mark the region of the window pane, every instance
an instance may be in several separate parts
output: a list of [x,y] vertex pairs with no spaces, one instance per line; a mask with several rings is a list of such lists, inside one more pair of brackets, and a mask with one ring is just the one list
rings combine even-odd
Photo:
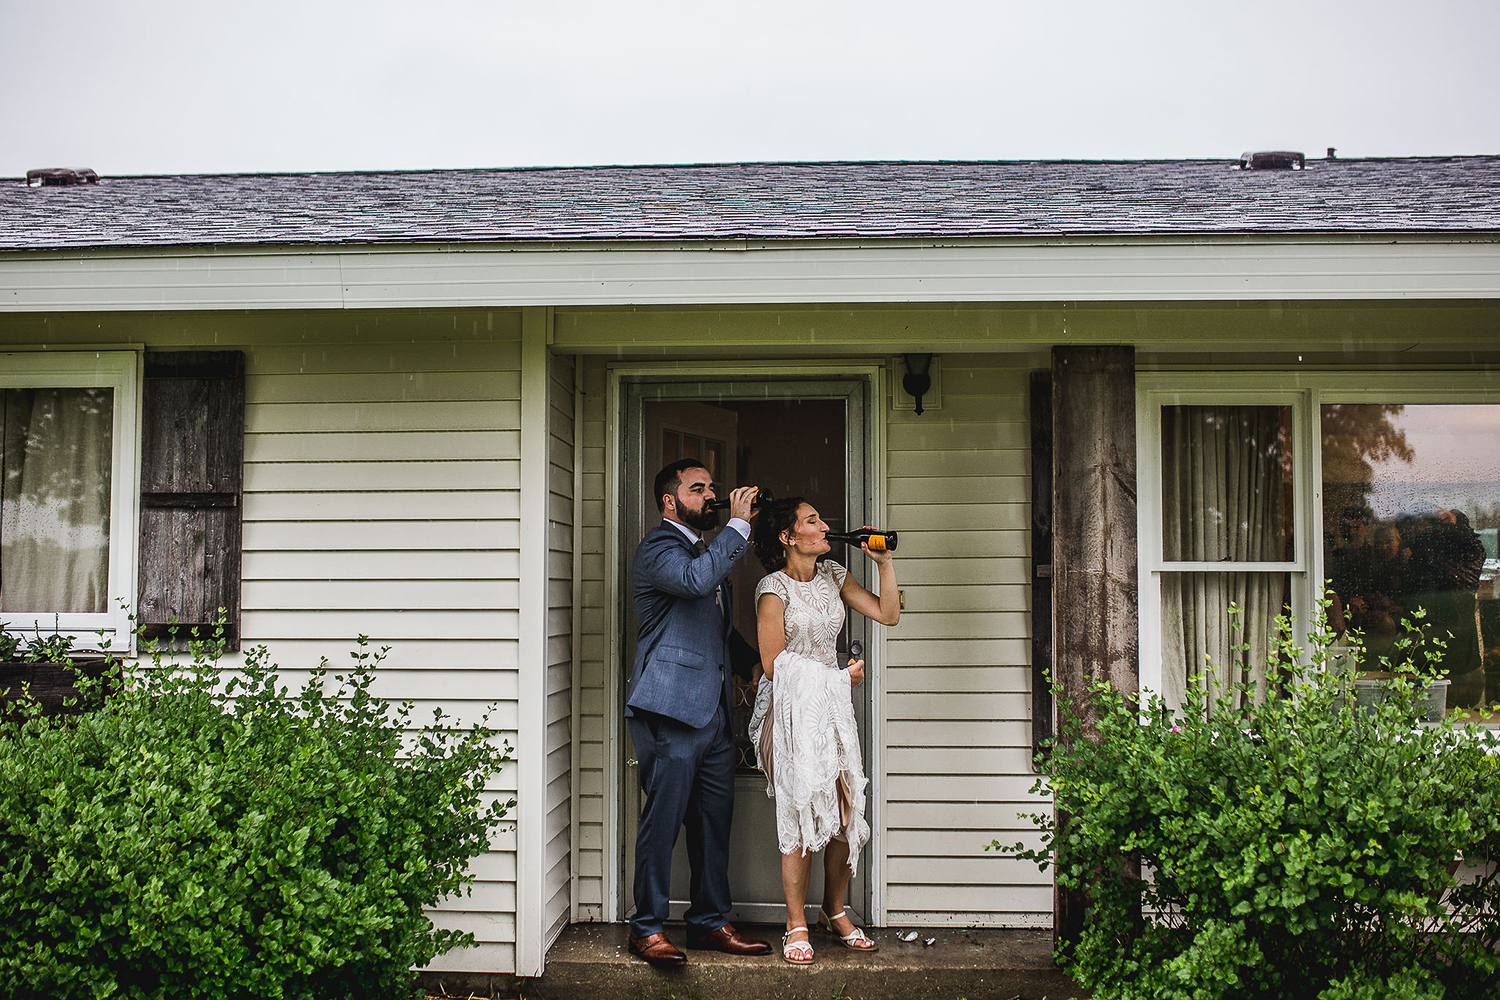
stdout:
[[[1248,573],[1162,573],[1161,582],[1163,695],[1171,706],[1181,706],[1189,691],[1209,690],[1211,698],[1228,692],[1234,683],[1264,682],[1275,617],[1287,611],[1290,597],[1290,577],[1286,574]],[[1231,616],[1231,605],[1241,610]]]
[[1496,539],[1500,511],[1500,406],[1432,404],[1330,404],[1322,406],[1323,522],[1326,574],[1333,582],[1339,623],[1364,631],[1368,667],[1388,654],[1414,608],[1426,608],[1425,628],[1448,642],[1442,669],[1450,677],[1449,704],[1465,708],[1500,699],[1500,631],[1494,587],[1497,565]]
[[38,613],[107,611],[107,596],[113,391],[105,388],[3,390],[3,435],[0,450],[0,611]]
[[1282,561],[1293,559],[1292,515],[1291,408],[1282,406],[1230,406],[1169,406],[1162,409],[1163,559],[1171,561]]

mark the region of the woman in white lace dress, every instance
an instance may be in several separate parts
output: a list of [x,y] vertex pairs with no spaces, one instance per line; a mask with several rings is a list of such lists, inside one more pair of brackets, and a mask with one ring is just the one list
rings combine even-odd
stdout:
[[866,780],[850,693],[864,678],[864,661],[840,665],[836,645],[844,623],[846,606],[878,622],[894,626],[899,618],[899,600],[891,553],[864,551],[878,566],[878,595],[871,593],[834,561],[817,559],[829,551],[828,528],[811,505],[791,497],[763,509],[755,529],[756,551],[768,572],[756,588],[759,649],[763,668],[750,734],[768,778],[768,791],[775,799],[782,877],[787,914],[782,956],[794,965],[813,962],[805,911],[812,852],[824,851],[824,893],[817,926],[854,951],[876,951],[876,943],[854,926],[845,913],[845,898],[858,856],[871,831],[864,816]]

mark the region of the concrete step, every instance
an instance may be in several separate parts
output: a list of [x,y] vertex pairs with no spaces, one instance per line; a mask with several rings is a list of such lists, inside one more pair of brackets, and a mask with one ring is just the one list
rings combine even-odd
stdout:
[[[1054,967],[1049,930],[919,929],[917,942],[900,941],[898,928],[869,931],[881,949],[872,955],[852,952],[830,937],[813,934],[816,961],[809,967],[793,967],[779,957],[780,926],[742,925],[741,933],[773,942],[774,955],[762,958],[733,957],[714,952],[688,951],[689,965],[672,971],[655,968],[629,954],[625,924],[579,924],[568,927],[548,953],[545,974],[537,979],[494,978],[484,982],[446,974],[424,975],[423,982],[433,996],[509,996],[537,1000],[792,1000],[1062,1000],[1089,996]],[[681,948],[686,938],[681,925],[668,927],[668,937]]]

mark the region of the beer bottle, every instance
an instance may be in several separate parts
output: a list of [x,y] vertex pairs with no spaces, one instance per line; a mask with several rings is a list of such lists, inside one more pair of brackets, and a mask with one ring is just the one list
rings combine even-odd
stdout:
[[[774,502],[774,496],[770,490],[760,488],[752,500],[751,509],[758,510],[762,505]],[[706,507],[710,510],[721,510],[728,509],[731,505],[731,500],[727,497],[717,498],[707,502]]]
[[829,532],[826,536],[827,540],[841,542],[856,547],[867,543],[870,550],[875,552],[884,551],[894,552],[898,544],[898,532],[877,529],[861,528],[848,532]]

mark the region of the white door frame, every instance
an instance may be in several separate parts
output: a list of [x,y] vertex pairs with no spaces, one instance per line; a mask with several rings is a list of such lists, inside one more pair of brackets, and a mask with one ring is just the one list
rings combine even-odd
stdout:
[[[607,851],[603,872],[604,913],[612,920],[622,919],[628,887],[620,865],[623,825],[621,810],[621,770],[615,763],[623,758],[625,745],[622,709],[615,694],[623,689],[619,571],[621,518],[624,507],[624,385],[633,380],[654,379],[719,381],[736,378],[774,379],[778,377],[864,380],[868,389],[868,446],[867,450],[868,504],[877,524],[886,519],[886,369],[880,361],[839,360],[819,361],[716,362],[700,361],[613,364],[608,367],[606,404],[605,605],[606,760],[605,819],[604,843]],[[870,822],[872,834],[869,849],[871,900],[870,922],[878,927],[884,923],[885,891],[883,858],[884,688],[878,668],[869,674],[871,705],[869,738]],[[886,663],[886,638],[883,626],[871,623],[877,665]]]

